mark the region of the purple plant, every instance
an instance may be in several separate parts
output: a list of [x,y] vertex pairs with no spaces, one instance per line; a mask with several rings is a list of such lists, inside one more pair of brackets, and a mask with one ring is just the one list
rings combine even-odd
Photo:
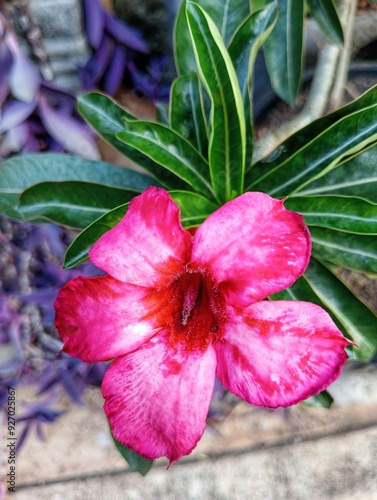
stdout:
[[99,386],[107,367],[106,363],[87,364],[60,352],[62,345],[53,325],[53,305],[59,288],[70,278],[83,274],[89,276],[99,271],[89,262],[72,271],[62,271],[61,263],[65,250],[73,235],[60,227],[50,224],[35,226],[28,224],[11,223],[5,219],[0,219],[0,275],[1,279],[0,310],[0,409],[6,406],[9,386],[14,387],[24,384],[34,384],[37,396],[43,396],[43,400],[18,408],[17,420],[23,423],[18,442],[19,448],[33,427],[41,436],[43,423],[53,422],[62,414],[61,410],[53,406],[63,394],[67,394],[72,401],[79,404],[83,393],[89,385]]
[[[54,83],[45,79],[37,67],[21,50],[16,37],[10,28],[0,7],[0,110],[0,159],[4,159],[12,155],[44,151],[67,152],[91,159],[99,159],[99,154],[93,133],[76,112],[76,94],[72,90],[60,87]],[[124,81],[132,88],[154,100],[167,98],[168,92],[167,86],[160,83],[164,69],[163,58],[149,55],[148,47],[138,32],[113,16],[104,9],[97,0],[83,0],[83,10],[87,39],[92,51],[91,56],[84,67],[77,68],[81,77],[83,90],[94,89],[104,90],[107,94],[114,95]]]

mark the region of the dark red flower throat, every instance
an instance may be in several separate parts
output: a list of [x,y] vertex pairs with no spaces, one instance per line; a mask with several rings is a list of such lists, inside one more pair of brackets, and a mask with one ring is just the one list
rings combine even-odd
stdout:
[[169,342],[172,347],[181,342],[185,350],[205,350],[211,342],[220,340],[222,336],[223,325],[226,319],[225,302],[222,294],[208,272],[201,268],[189,264],[184,266],[182,272],[177,274],[174,280],[167,286],[146,298],[153,301],[156,326],[165,329],[169,332]]

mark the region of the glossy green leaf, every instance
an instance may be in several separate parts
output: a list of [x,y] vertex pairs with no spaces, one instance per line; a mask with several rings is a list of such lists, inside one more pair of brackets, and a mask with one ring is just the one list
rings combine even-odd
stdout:
[[209,160],[212,184],[217,197],[222,201],[227,201],[243,192],[243,185],[245,161],[245,121],[241,94],[234,68],[219,32],[213,22],[203,10],[195,4],[187,1],[187,17],[192,38],[200,74],[210,96],[212,104],[211,121],[211,132],[209,150]]
[[294,196],[287,199],[284,203],[285,207],[303,215],[307,225],[311,226],[313,225],[351,233],[366,234],[373,234],[377,235],[377,204],[372,204],[362,199],[340,196]]
[[251,0],[251,7],[252,13],[257,12],[257,11],[262,9],[268,5],[271,1],[272,0]]
[[204,10],[213,21],[226,45],[228,45],[235,32],[241,24],[250,14],[250,2],[246,0],[224,0],[221,2],[215,2],[212,0],[200,0],[195,2],[198,5]]
[[57,223],[74,228],[84,228],[106,213],[110,210],[129,201],[141,192],[140,190],[132,190],[116,188],[93,183],[72,181],[66,181],[64,182],[46,182],[34,185],[22,193],[19,208],[25,220],[32,220],[38,218],[44,218]]
[[171,129],[161,124],[153,122],[140,120],[136,121],[127,121],[126,130],[117,134],[117,138],[128,145],[133,147],[149,157],[155,162],[160,164],[163,168],[167,169],[173,173],[196,191],[200,192],[210,198],[214,198],[214,193],[211,186],[209,178],[209,167],[207,162],[193,146],[188,141]]
[[203,105],[198,76],[192,72],[188,74],[178,78],[173,83],[171,93],[170,122],[172,129],[191,143],[201,154],[205,159],[208,155],[208,134],[203,109]]
[[188,228],[198,226],[213,212],[220,207],[199,194],[185,191],[174,191],[173,189],[170,193],[174,202],[178,205],[181,211],[181,220],[183,227]]
[[156,117],[158,122],[163,124],[167,126],[169,126],[170,121],[169,114],[169,103],[159,101],[159,102],[156,103]]
[[302,67],[303,41],[304,9],[304,0],[279,0],[279,15],[275,26],[271,34],[264,44],[264,50],[267,68],[270,78],[272,86],[277,95],[292,106],[295,104],[296,98],[300,87]]
[[64,269],[69,269],[80,264],[88,259],[88,251],[97,241],[100,237],[122,220],[128,208],[128,203],[116,208],[106,213],[83,230],[74,240],[68,248],[65,255],[63,266]]
[[329,41],[335,44],[343,44],[344,40],[342,27],[335,7],[332,0],[306,0],[307,5],[310,13],[320,28],[323,34],[327,37]]
[[377,236],[361,235],[336,231],[329,229],[312,226],[310,230],[312,241],[312,256],[334,263],[339,266],[368,273],[377,273]]
[[252,164],[253,150],[253,125],[252,102],[252,87],[254,63],[258,52],[262,44],[268,37],[276,22],[278,12],[276,2],[272,2],[265,9],[261,10],[254,14],[250,15],[240,27],[236,33],[229,47],[228,51],[235,69],[240,87],[244,108],[246,128],[246,169],[250,168]]
[[83,117],[102,138],[124,155],[148,171],[166,188],[188,188],[187,184],[177,177],[171,172],[152,160],[150,157],[142,153],[137,149],[121,141],[117,138],[117,134],[125,130],[126,126],[126,120],[132,121],[136,119],[128,113],[111,99],[105,95],[94,92],[78,97],[78,108],[80,113]]
[[[110,211],[95,221],[78,235],[67,250],[64,263],[64,268],[68,269],[77,265],[88,259],[88,251],[100,237],[112,228],[122,219],[126,212],[128,207],[128,203],[116,208]],[[185,191],[176,190],[170,192],[173,200],[179,206],[181,213],[181,219],[183,227],[188,228],[197,226],[203,222],[210,214],[218,208],[218,206],[199,194]]]
[[327,268],[314,259],[312,259],[310,264],[303,277],[321,300],[333,313],[343,325],[345,330],[348,334],[358,346],[354,351],[355,356],[359,359],[365,361],[369,361],[373,356],[377,348],[377,318],[373,312],[367,307]]
[[125,446],[115,439],[116,438],[112,435],[113,440],[118,451],[129,464],[132,472],[138,472],[144,476],[148,473],[151,468],[153,464],[153,460],[149,460],[142,457],[137,453]]
[[[229,43],[233,35],[238,27],[250,13],[250,2],[247,0],[225,0],[221,2],[216,2],[212,0],[196,0],[196,4],[204,10],[212,20],[220,33],[226,45]],[[180,10],[177,17],[174,35],[175,58],[177,70],[179,75],[183,75],[192,71],[197,71],[197,68],[185,14],[187,2],[183,0]]]
[[320,407],[328,409],[330,409],[334,401],[333,397],[331,395],[328,391],[322,391],[321,393],[315,396],[311,397],[303,402],[302,404],[309,407]]
[[175,64],[178,75],[183,76],[186,74],[197,71],[197,67],[191,36],[189,31],[186,13],[186,0],[182,0],[181,5],[176,20],[174,32],[174,52]]
[[362,198],[373,203],[377,203],[377,146],[373,146],[358,155],[343,163],[333,169],[325,175],[299,189],[296,194],[305,196],[320,195],[332,195],[353,196]]
[[65,154],[45,153],[18,156],[8,159],[1,164],[0,171],[0,212],[12,218],[23,220],[23,216],[18,207],[20,196],[22,192],[35,184],[46,182],[79,181],[96,183],[114,187],[142,191],[156,182],[149,176],[105,162],[99,162]]
[[[343,160],[363,150],[377,142],[377,102],[369,107],[346,116],[338,121],[315,138],[291,157],[274,167],[269,169],[264,166],[264,174],[249,185],[248,189],[266,192],[273,196],[285,196],[297,192],[303,193],[306,184],[327,173]],[[259,168],[252,168],[252,174],[262,174]]]
[[358,111],[369,108],[377,103],[377,85],[366,92],[360,97],[349,104],[340,108],[334,112],[326,115],[312,122],[295,133],[288,138],[281,144],[269,155],[265,158],[257,162],[253,167],[253,171],[246,180],[245,184],[248,185],[264,175],[270,170],[272,170],[281,165],[293,156],[297,154],[316,138],[340,120]]

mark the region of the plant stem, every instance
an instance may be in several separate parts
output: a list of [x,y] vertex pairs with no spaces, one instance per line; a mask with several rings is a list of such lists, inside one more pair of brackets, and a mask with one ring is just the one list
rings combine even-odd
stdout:
[[337,109],[341,104],[345,87],[347,80],[348,73],[351,57],[353,35],[356,13],[357,1],[353,0],[346,0],[343,7],[345,11],[343,24],[344,28],[344,35],[345,41],[340,53],[339,62],[332,92],[330,98],[330,104],[332,109]]

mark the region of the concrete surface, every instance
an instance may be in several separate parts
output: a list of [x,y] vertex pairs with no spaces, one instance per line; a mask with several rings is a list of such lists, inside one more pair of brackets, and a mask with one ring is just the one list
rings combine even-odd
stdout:
[[[123,460],[113,447],[102,408],[102,399],[98,390],[88,390],[85,406],[76,407],[62,400],[61,405],[69,410],[58,423],[47,427],[47,442],[41,442],[33,435],[17,458],[17,492],[8,497],[17,500],[116,500],[120,499],[131,500],[255,500],[377,500],[377,369],[364,367],[357,369],[347,369],[331,389],[336,402],[332,410],[299,405],[289,410],[266,411],[239,402],[222,421],[212,421],[201,441],[190,457],[182,460],[166,471],[166,460],[159,460],[146,477],[131,473]],[[29,395],[19,390],[19,404]]]

